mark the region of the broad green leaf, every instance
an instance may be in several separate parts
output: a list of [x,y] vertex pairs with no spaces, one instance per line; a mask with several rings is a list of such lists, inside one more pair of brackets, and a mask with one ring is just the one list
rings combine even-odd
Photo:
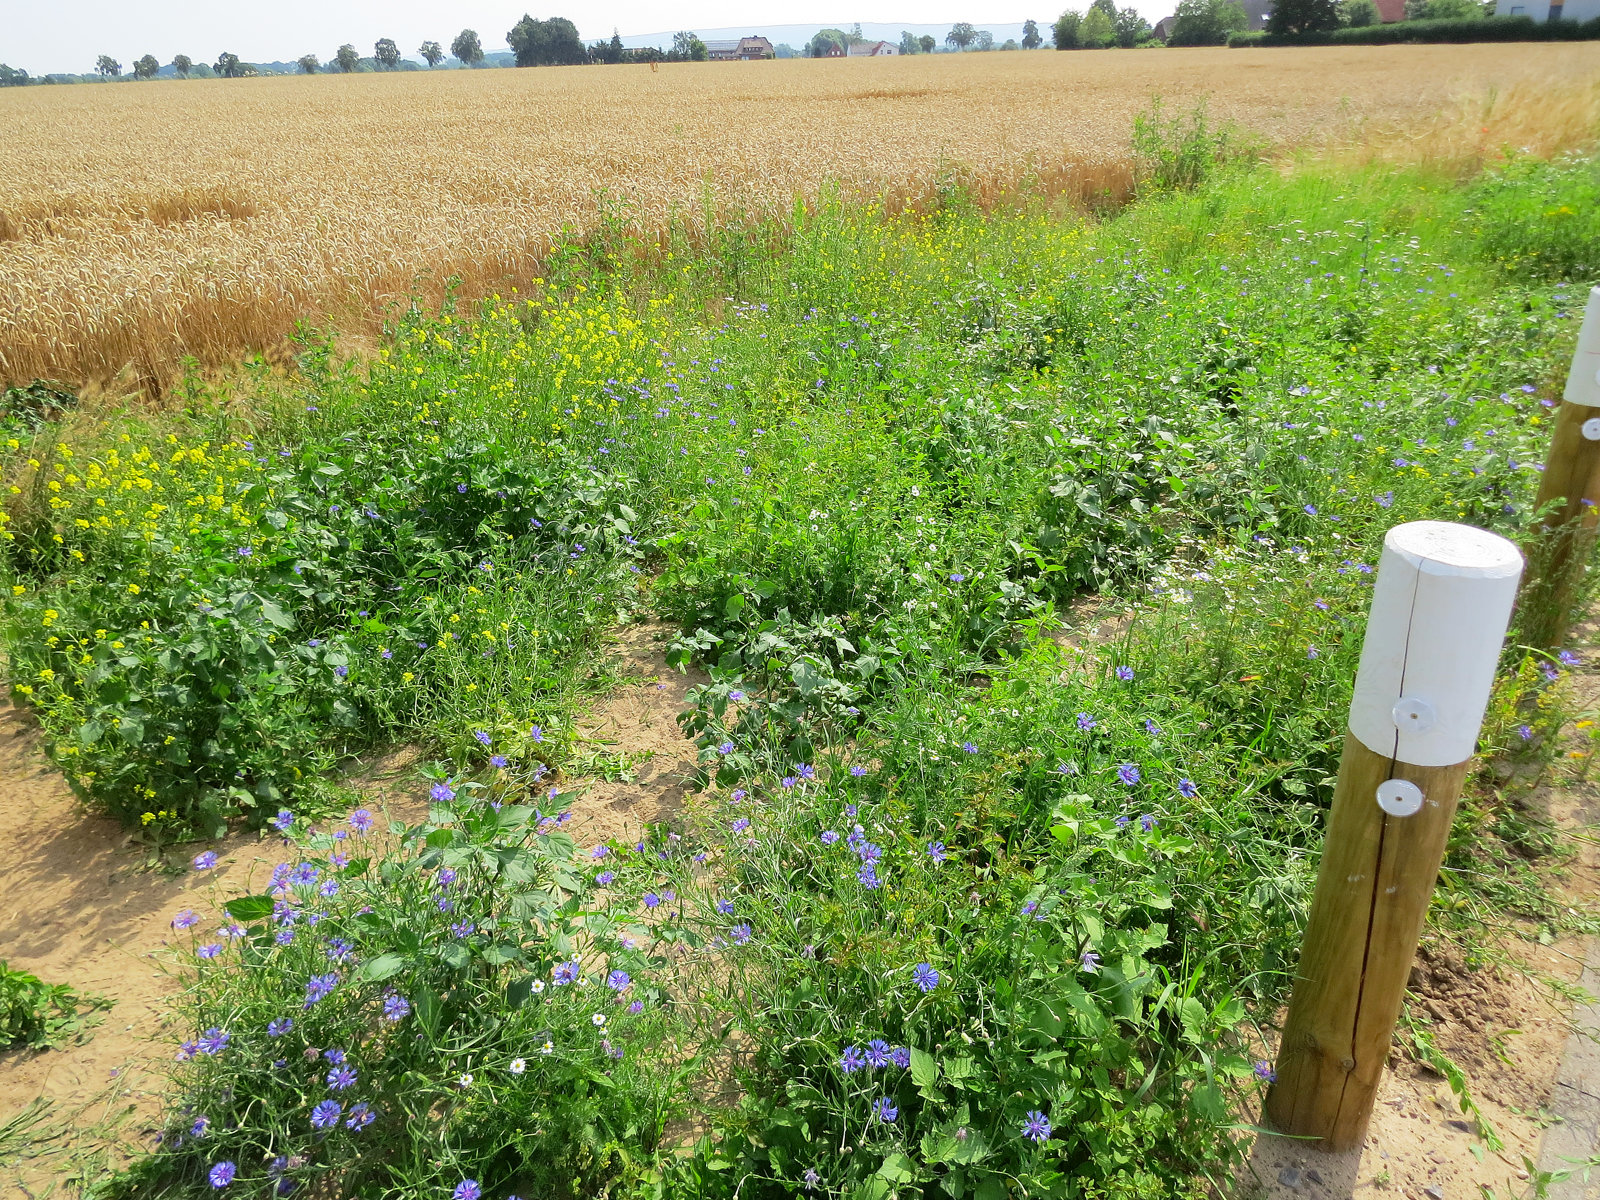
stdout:
[[924,1099],[933,1099],[939,1075],[938,1063],[929,1053],[913,1047],[910,1051],[911,1062],[910,1067],[913,1080]]
[[400,972],[406,966],[406,958],[400,954],[386,953],[367,961],[363,966],[360,973],[363,978],[371,982],[379,982],[392,977]]
[[248,923],[263,919],[273,913],[274,903],[271,897],[263,894],[236,898],[227,902],[224,907],[226,912],[237,921]]

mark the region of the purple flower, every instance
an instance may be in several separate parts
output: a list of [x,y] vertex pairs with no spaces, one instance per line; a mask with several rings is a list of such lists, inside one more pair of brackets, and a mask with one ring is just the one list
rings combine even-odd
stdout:
[[724,756],[731,754],[735,749],[733,741],[724,741],[717,746],[718,753]]
[[214,1189],[220,1189],[228,1186],[234,1179],[237,1173],[236,1164],[230,1160],[223,1160],[212,1165],[208,1172],[207,1178]]
[[835,831],[830,829],[823,832],[820,836],[820,841],[827,846],[832,846],[838,842],[840,835]]
[[1122,681],[1131,681],[1134,677],[1134,672],[1131,667],[1124,665],[1116,668],[1115,674],[1118,679]]
[[805,1172],[802,1178],[804,1185],[807,1190],[814,1190],[820,1179],[818,1172],[813,1168],[808,1168]]
[[540,726],[535,725],[530,728],[529,737],[536,743],[543,743],[542,730]]
[[746,798],[747,794],[746,789],[738,788],[733,791],[730,796],[731,800],[736,803],[740,802]]
[[969,754],[975,754],[979,753],[979,747],[971,741],[967,741],[962,744],[962,749]]
[[217,854],[213,851],[204,851],[192,860],[192,867],[196,870],[206,870],[214,868],[217,863]]
[[626,989],[631,984],[631,979],[627,972],[618,969],[610,972],[607,977],[606,983],[608,987],[615,991],[620,992]]
[[741,817],[731,822],[730,827],[731,831],[735,833],[741,833],[748,829],[750,825],[750,819]]
[[1522,724],[1517,727],[1518,734],[1521,740],[1528,741],[1532,739],[1534,735],[1530,726],[1526,724]]
[[891,1053],[891,1060],[895,1066],[901,1069],[908,1069],[911,1061],[909,1050],[905,1047],[895,1047]]
[[1191,779],[1185,778],[1179,781],[1177,787],[1180,794],[1186,798],[1192,798],[1196,796],[1198,792],[1197,786]]
[[865,1054],[868,1065],[873,1068],[879,1069],[889,1065],[891,1049],[887,1042],[881,1039],[872,1039],[868,1044]]
[[452,1200],[480,1200],[482,1189],[476,1180],[470,1179],[465,1179],[455,1187],[452,1193]]
[[1578,667],[1581,663],[1581,659],[1571,651],[1563,650],[1558,653],[1558,657],[1562,664],[1568,667]]
[[933,990],[940,983],[940,974],[929,964],[924,962],[916,965],[913,970],[912,977],[914,984],[924,993]]
[[350,1109],[345,1122],[347,1128],[353,1130],[359,1130],[372,1123],[377,1114],[364,1102],[355,1105]]
[[192,909],[185,909],[176,915],[171,922],[173,928],[179,930],[186,930],[196,925],[199,921],[199,918]]
[[596,883],[601,886],[607,886],[615,879],[615,872],[607,870],[599,873],[596,877]]
[[353,812],[349,819],[350,826],[358,833],[365,834],[373,827],[374,823],[373,817],[369,810],[362,808]]
[[1156,817],[1150,814],[1142,814],[1139,819],[1140,826],[1144,832],[1149,832],[1153,830],[1158,823]]
[[294,822],[294,815],[290,810],[280,809],[276,816],[270,819],[268,823],[285,835],[290,832]]
[[490,761],[491,765],[499,769],[503,769],[509,764],[507,759],[504,755],[496,754],[491,756]]
[[781,786],[787,789],[792,789],[797,785],[798,781],[796,777],[792,776],[784,776],[781,780]]
[[557,964],[552,973],[552,983],[556,986],[563,986],[576,982],[580,972],[580,965],[576,960]]
[[846,1048],[840,1060],[840,1068],[846,1074],[851,1074],[863,1067],[865,1062],[858,1047],[853,1045]]
[[199,946],[196,952],[201,959],[208,960],[213,959],[222,954],[224,948],[221,943],[210,943]]
[[393,1022],[399,1021],[409,1014],[411,1007],[408,1000],[404,997],[394,993],[389,993],[384,997],[383,1014],[386,1019]]
[[1381,507],[1386,509],[1392,506],[1394,502],[1394,492],[1391,490],[1375,497],[1376,503]]
[[1314,516],[1318,515],[1318,509],[1313,505],[1307,504],[1302,507],[1304,511],[1307,515]]
[[456,938],[465,938],[474,932],[475,926],[473,922],[464,920],[450,925],[450,931]]
[[642,896],[642,901],[647,909],[653,909],[661,904],[661,898],[656,892],[647,892]]
[[334,667],[334,673],[336,677],[342,679],[347,677],[349,672],[348,666],[340,664]]
[[1093,972],[1098,968],[1100,961],[1100,956],[1095,952],[1091,950],[1086,950],[1082,955],[1080,960],[1081,969],[1087,972]]
[[271,1021],[267,1027],[267,1033],[270,1038],[277,1038],[283,1036],[292,1030],[294,1023],[291,1018],[280,1018]]
[[752,938],[752,928],[748,922],[736,924],[730,931],[730,936],[735,943],[742,946],[748,944]]
[[348,1065],[339,1065],[327,1074],[326,1081],[329,1087],[334,1090],[346,1090],[357,1082],[357,1072]]
[[342,1104],[330,1099],[318,1103],[313,1109],[309,1121],[314,1129],[328,1129],[337,1123],[342,1113]]
[[863,777],[867,773],[867,769],[860,765],[854,765],[849,768],[849,773],[852,777],[857,778]]
[[315,975],[306,983],[306,997],[303,1007],[308,1009],[331,993],[337,987],[339,980],[337,973],[330,973]]
[[430,797],[437,802],[447,802],[454,799],[456,792],[444,782],[440,782],[433,785],[430,790]]
[[882,882],[876,872],[874,864],[869,861],[864,863],[857,871],[857,879],[867,890],[875,890],[881,886]]
[[1086,712],[1079,712],[1076,717],[1077,728],[1082,731],[1088,731],[1094,729],[1097,723],[1094,717],[1090,714]]
[[200,1053],[208,1055],[214,1055],[226,1048],[230,1040],[230,1035],[219,1028],[213,1027],[206,1030],[198,1040],[197,1047]]
[[1255,1063],[1253,1068],[1254,1074],[1258,1079],[1268,1083],[1273,1083],[1276,1079],[1276,1074],[1271,1065],[1266,1060],[1260,1060]]
[[717,901],[715,907],[718,912],[725,915],[732,914],[735,907],[734,902],[730,899],[724,898]]
[[636,1015],[643,1011],[644,1005],[642,1000],[636,999],[629,1004],[628,1009],[629,1013]]
[[731,701],[738,702],[744,700],[745,694],[739,690],[734,690],[729,692],[729,698]]
[[893,1123],[898,1115],[898,1109],[889,1097],[881,1097],[874,1103],[872,1111],[874,1116],[883,1123]]
[[1119,781],[1128,786],[1136,785],[1141,779],[1139,768],[1133,763],[1123,763],[1117,767],[1117,776]]
[[1036,1143],[1041,1143],[1050,1138],[1052,1130],[1051,1124],[1046,1116],[1040,1111],[1035,1110],[1027,1112],[1022,1128],[1022,1133],[1024,1137],[1032,1140]]
[[948,855],[946,845],[940,841],[933,841],[928,844],[926,853],[935,866],[942,865],[947,859]]

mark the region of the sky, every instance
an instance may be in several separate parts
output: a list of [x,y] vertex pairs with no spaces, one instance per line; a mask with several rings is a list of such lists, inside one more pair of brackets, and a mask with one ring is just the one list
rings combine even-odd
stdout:
[[[125,64],[149,52],[165,65],[179,52],[209,63],[228,50],[251,62],[292,61],[309,51],[326,61],[346,41],[368,56],[376,39],[390,36],[411,59],[422,40],[435,39],[445,46],[463,27],[477,30],[486,51],[505,47],[505,34],[525,10],[526,0],[274,0],[270,4],[225,0],[0,0],[0,61],[36,73],[92,73],[97,55],[108,54]],[[555,9],[527,8],[535,16],[569,15],[586,41],[609,37],[615,27],[625,36],[668,30],[797,24],[849,28],[851,23],[948,24],[964,20],[976,25],[1016,23],[1032,16],[1045,28],[1071,0],[1003,0],[994,6],[962,0],[872,0],[859,12],[840,11],[858,0],[613,0],[545,1]],[[1150,19],[1154,10],[1136,0],[1135,5]]]

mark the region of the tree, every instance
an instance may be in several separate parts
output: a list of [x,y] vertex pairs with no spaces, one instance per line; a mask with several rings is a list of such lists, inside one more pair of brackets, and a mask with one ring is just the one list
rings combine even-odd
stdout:
[[1080,44],[1085,48],[1092,49],[1109,47],[1115,41],[1115,24],[1101,8],[1092,6],[1083,18],[1079,33]]
[[1340,27],[1339,0],[1274,0],[1266,25],[1267,30],[1274,34],[1298,34],[1331,30]]
[[1043,40],[1036,21],[1029,19],[1023,23],[1023,36],[1021,44],[1023,49],[1031,50],[1039,48],[1042,44]]
[[155,77],[160,65],[153,55],[147,54],[133,62],[133,70],[135,78],[147,80]]
[[0,61],[0,87],[6,87],[25,86],[32,82],[30,75],[24,68],[13,68]]
[[185,54],[179,54],[174,57],[172,64],[176,74],[184,78],[188,77],[194,65],[190,57]]
[[346,73],[354,73],[359,65],[359,56],[353,45],[348,43],[340,46],[336,53],[335,62],[340,71]]
[[1081,33],[1082,15],[1072,10],[1067,10],[1061,14],[1052,27],[1053,42],[1057,50],[1068,50],[1081,48]]
[[1243,31],[1248,26],[1248,18],[1238,0],[1179,0],[1170,30],[1169,45],[1175,46],[1224,45],[1230,33]]
[[1406,0],[1405,15],[1406,20],[1421,19],[1433,20],[1448,19],[1476,19],[1485,16],[1485,10],[1478,0]]
[[309,53],[302,56],[297,60],[297,64],[303,74],[309,75],[318,73],[321,65],[318,56]]
[[613,37],[607,45],[607,61],[611,63],[621,63],[624,48],[619,31],[614,27]]
[[1014,51],[1020,49],[1019,45],[1014,38],[1009,38],[998,48],[1003,51]]
[[945,38],[945,43],[962,52],[977,40],[978,32],[972,24],[967,22],[961,22],[955,24]]
[[980,51],[991,51],[994,47],[994,38],[992,32],[987,30],[980,30],[977,35],[976,42],[977,49]]
[[121,63],[107,55],[99,55],[96,61],[96,72],[106,78],[115,78],[120,77],[122,69]]
[[937,45],[936,39],[932,35],[924,34],[918,38],[918,44],[922,53],[927,54],[933,53]]
[[401,56],[395,41],[389,38],[381,38],[376,41],[374,49],[374,59],[377,66],[380,70],[398,70],[401,60]]
[[451,53],[466,66],[472,67],[483,61],[484,56],[477,33],[470,29],[463,29],[451,43]]
[[815,34],[808,45],[807,53],[811,58],[828,57],[829,47],[836,47],[841,51],[845,50],[849,43],[849,36],[839,29],[825,28]]
[[1114,0],[1093,0],[1089,9],[1102,11],[1107,18],[1115,25],[1117,11]]
[[506,35],[508,44],[514,53],[517,66],[567,65],[587,62],[588,54],[573,23],[565,18],[556,17],[541,21],[526,14]]
[[417,52],[426,62],[431,70],[446,56],[439,42],[430,40],[422,43]]
[[1353,27],[1366,27],[1378,24],[1380,20],[1380,14],[1374,0],[1341,0],[1341,19],[1344,24]]
[[920,48],[915,38],[907,31],[902,31],[899,43],[899,50],[902,55],[913,55],[919,52]]
[[1118,11],[1114,27],[1116,44],[1123,48],[1132,48],[1149,38],[1152,33],[1151,25],[1133,8],[1129,7]]
[[688,59],[693,41],[698,40],[696,34],[691,31],[679,31],[674,34],[672,52],[682,59]]
[[708,48],[703,40],[695,36],[691,39],[688,56],[690,61],[703,62],[708,60],[709,55]]
[[224,52],[219,57],[213,68],[218,76],[225,78],[236,78],[244,75],[244,65],[236,54]]

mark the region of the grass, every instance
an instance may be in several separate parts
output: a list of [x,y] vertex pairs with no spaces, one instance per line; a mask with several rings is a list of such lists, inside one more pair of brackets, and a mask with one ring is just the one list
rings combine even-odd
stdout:
[[[1144,135],[1167,184],[1115,217],[1066,216],[1046,195],[993,209],[954,185],[932,206],[891,211],[838,198],[773,221],[683,226],[642,245],[621,229],[550,255],[546,274],[482,305],[402,312],[368,362],[342,361],[320,337],[303,338],[297,374],[242,395],[193,378],[174,413],[55,414],[10,445],[6,635],[15,692],[40,715],[49,752],[86,799],[164,847],[243,821],[282,835],[292,854],[261,890],[175,916],[184,1026],[161,1145],[103,1194],[181,1197],[302,1186],[361,1196],[610,1195],[1200,1197],[1229,1174],[1268,1067],[1248,1053],[1284,998],[1311,886],[1378,545],[1395,522],[1444,517],[1523,537],[1595,236],[1595,159],[1509,160],[1481,179],[1421,168],[1204,166],[1162,140],[1200,127],[1151,119]],[[573,721],[606,629],[648,611],[674,622],[673,660],[707,671],[683,724],[698,749],[701,787],[680,817],[630,843],[574,844],[575,773],[631,770],[576,738]],[[1551,846],[1487,779],[1474,782],[1450,851],[1439,925],[1481,932],[1492,919],[1557,930],[1571,921],[1529,874]],[[342,755],[402,739],[425,744],[433,809],[380,854],[325,769]],[[1536,756],[1564,720],[1567,658],[1521,647],[1514,632],[1482,738],[1490,757]],[[1101,633],[1076,628],[1072,613],[1093,595]]]
[[112,1001],[99,997],[80,995],[67,985],[46,983],[31,973],[10,967],[0,960],[0,1050],[22,1049],[41,1050],[65,1043],[86,1040],[89,1029],[98,1021],[89,1015],[110,1005]]

